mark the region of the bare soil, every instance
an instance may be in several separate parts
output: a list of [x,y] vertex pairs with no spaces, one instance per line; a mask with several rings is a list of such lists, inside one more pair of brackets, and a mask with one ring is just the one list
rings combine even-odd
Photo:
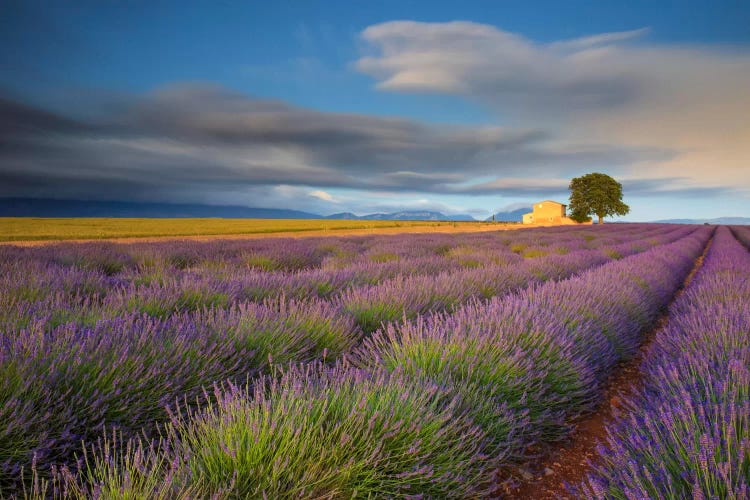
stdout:
[[[496,494],[497,498],[542,500],[576,498],[569,492],[568,485],[574,485],[584,480],[596,462],[597,456],[597,445],[606,440],[608,424],[625,410],[622,403],[634,394],[643,386],[644,378],[642,364],[652,346],[652,341],[668,324],[668,308],[666,308],[651,330],[644,335],[644,340],[637,354],[632,358],[620,364],[605,385],[601,404],[596,411],[583,417],[574,423],[576,429],[564,443],[536,450],[538,459],[524,464],[509,471],[499,473]],[[672,302],[680,296],[701,266],[713,239],[707,243],[702,255],[697,258],[693,268],[672,300]]]

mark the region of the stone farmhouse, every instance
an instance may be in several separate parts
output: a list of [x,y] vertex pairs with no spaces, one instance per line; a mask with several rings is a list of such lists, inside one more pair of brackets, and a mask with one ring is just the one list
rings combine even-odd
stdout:
[[548,225],[568,225],[579,224],[566,216],[566,205],[550,200],[546,200],[534,204],[532,212],[523,214],[523,224]]

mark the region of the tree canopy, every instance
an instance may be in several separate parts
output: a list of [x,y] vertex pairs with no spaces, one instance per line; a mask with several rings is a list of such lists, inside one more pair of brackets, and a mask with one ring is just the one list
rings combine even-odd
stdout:
[[605,216],[625,215],[630,211],[629,206],[622,201],[622,185],[610,176],[600,173],[592,173],[579,177],[573,178],[569,186],[571,192],[569,205],[570,217],[577,222],[584,222],[590,220],[590,215],[596,215],[600,224]]

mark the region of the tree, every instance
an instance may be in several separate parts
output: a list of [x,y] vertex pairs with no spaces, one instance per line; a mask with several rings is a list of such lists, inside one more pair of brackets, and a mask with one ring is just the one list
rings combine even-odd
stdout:
[[603,217],[617,215],[626,215],[629,211],[629,206],[622,201],[622,185],[610,176],[600,173],[592,173],[572,179],[569,186],[571,192],[569,206],[571,212],[570,218],[578,222],[589,221],[592,214],[597,216],[599,224],[603,223]]

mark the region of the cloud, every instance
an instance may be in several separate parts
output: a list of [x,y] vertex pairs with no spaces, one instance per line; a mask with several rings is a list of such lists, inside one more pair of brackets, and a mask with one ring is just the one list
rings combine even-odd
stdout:
[[321,200],[335,203],[336,201],[333,196],[326,192],[321,190],[315,190],[308,193],[309,196],[320,199]]
[[672,177],[668,178],[656,178],[622,179],[623,192],[633,196],[673,199],[687,199],[729,197],[742,195],[740,190],[731,186],[711,185],[695,186],[691,184],[690,179],[683,177]]
[[[487,126],[436,126],[412,120],[348,113],[330,113],[294,106],[281,101],[254,98],[216,86],[198,85],[176,85],[145,94],[93,102],[75,118],[7,99],[0,100],[0,196],[43,196],[124,199],[197,200],[223,202],[230,191],[236,197],[244,190],[255,198],[259,187],[295,186],[308,188],[303,195],[326,202],[329,189],[452,194],[472,191],[460,188],[480,179],[511,178],[561,178],[604,163],[615,170],[636,161],[669,157],[668,150],[612,147],[605,144],[560,142],[543,129]],[[528,194],[530,184],[505,184],[503,192]]]
[[647,27],[638,29],[620,32],[613,32],[600,34],[591,36],[581,37],[570,40],[555,42],[549,45],[550,47],[565,50],[580,50],[603,46],[618,42],[636,39],[641,37],[650,31]]
[[529,209],[532,204],[527,202],[517,202],[515,203],[507,204],[496,209],[492,211],[492,213],[505,212],[509,212],[521,209]]
[[[525,195],[529,197],[537,196],[562,197],[568,197],[570,179],[554,178],[535,179],[531,178],[506,178],[483,182],[451,187],[448,192],[459,194],[516,196]],[[682,198],[731,196],[739,194],[735,188],[717,185],[696,187],[690,184],[689,179],[682,177],[662,177],[660,178],[630,178],[620,179],[625,194],[629,196],[666,198]]]
[[6,139],[0,145],[1,147],[10,136],[32,135],[36,132],[57,133],[78,133],[88,131],[87,126],[73,119],[59,116],[54,113],[39,109],[29,105],[0,96],[0,139]]
[[375,54],[363,57],[355,64],[359,70],[376,78],[380,89],[392,91],[435,92],[463,94],[487,100],[504,110],[535,111],[549,114],[551,105],[557,111],[587,107],[612,106],[625,103],[638,92],[642,82],[616,63],[612,65],[614,43],[634,38],[642,34],[641,30],[622,33],[613,33],[548,44],[537,44],[521,36],[486,25],[471,22],[425,23],[406,21],[394,21],[368,27],[362,34],[363,39],[375,50]]
[[427,23],[396,21],[370,26],[361,33],[367,52],[355,63],[358,70],[373,77],[382,91],[456,94],[486,104],[510,121],[554,131],[556,139],[575,142],[587,141],[620,146],[627,150],[642,148],[674,152],[668,157],[642,162],[634,161],[626,173],[635,177],[669,178],[684,177],[696,188],[715,184],[750,190],[750,169],[746,168],[750,150],[750,128],[746,125],[750,109],[750,52],[740,47],[656,44],[646,39],[647,29],[593,35],[581,38],[542,43],[487,25],[470,22]]
[[547,196],[557,194],[567,194],[568,188],[569,180],[565,179],[547,178],[543,179],[515,178],[504,178],[481,183],[470,184],[463,186],[457,186],[452,190],[457,193],[474,194],[491,194],[504,195],[511,194],[515,196],[521,194]]

